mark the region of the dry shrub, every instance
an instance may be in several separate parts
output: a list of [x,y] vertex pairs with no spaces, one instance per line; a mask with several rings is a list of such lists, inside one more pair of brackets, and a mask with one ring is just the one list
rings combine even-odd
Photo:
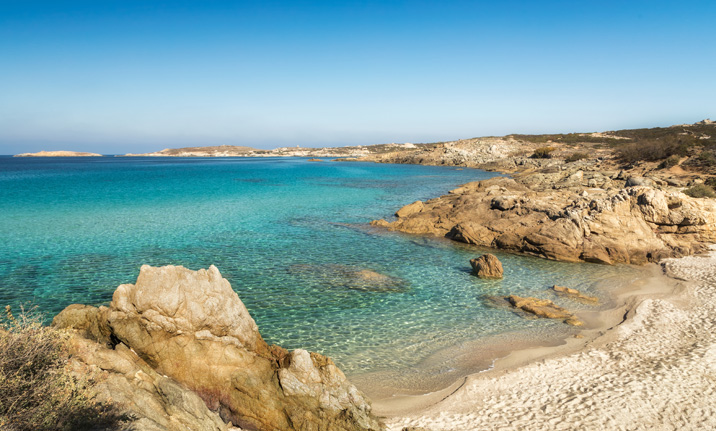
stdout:
[[113,405],[97,403],[94,399],[90,380],[70,374],[67,363],[68,353],[67,335],[56,329],[42,325],[42,317],[34,309],[24,310],[16,317],[7,305],[4,316],[0,318],[0,429],[9,431],[44,430],[50,431],[89,430],[106,430],[123,429],[124,419]]
[[697,184],[683,191],[687,195],[696,198],[716,198],[716,191],[711,187],[705,184]]
[[655,161],[662,160],[671,156],[682,156],[687,155],[688,149],[688,145],[678,137],[663,137],[665,138],[647,141],[637,142],[625,145],[617,149],[617,156],[622,163],[632,164],[643,161]]
[[586,153],[581,152],[577,152],[572,154],[565,159],[565,162],[569,163],[585,159],[589,157],[590,156]]
[[529,157],[534,158],[540,158],[542,159],[547,158],[551,158],[551,153],[556,149],[552,147],[541,147],[536,149],[535,149],[534,153]]

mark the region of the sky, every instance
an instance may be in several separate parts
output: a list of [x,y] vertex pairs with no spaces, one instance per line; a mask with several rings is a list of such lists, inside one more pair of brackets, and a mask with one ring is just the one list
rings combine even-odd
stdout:
[[242,145],[255,147],[368,145],[395,142],[429,142],[514,133],[590,132],[689,123],[716,117],[716,1],[607,1],[391,1],[266,1],[0,0],[0,154],[62,149],[113,154],[154,151],[171,146]]

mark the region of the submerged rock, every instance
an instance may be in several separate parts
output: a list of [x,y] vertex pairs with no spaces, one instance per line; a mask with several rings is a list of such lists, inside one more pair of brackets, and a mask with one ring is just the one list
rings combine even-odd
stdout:
[[345,288],[354,290],[376,292],[398,292],[406,290],[407,284],[403,279],[383,274],[373,270],[349,265],[335,264],[319,265],[302,264],[290,266],[289,272],[294,273],[299,273],[307,277],[315,279],[318,283],[327,288]]
[[492,254],[488,253],[475,259],[471,259],[470,262],[473,274],[480,278],[502,278],[504,273],[502,265],[498,258]]
[[77,329],[74,342],[78,367],[98,369],[105,373],[104,394],[124,404],[149,429],[227,429],[229,422],[248,430],[381,430],[382,426],[371,413],[370,402],[327,357],[300,349],[290,352],[278,346],[270,346],[262,339],[256,324],[235,292],[213,265],[207,270],[192,271],[180,266],[151,267],[144,265],[136,283],[118,286],[109,307],[70,306],[54,319],[57,327]]
[[562,286],[554,285],[553,290],[557,293],[566,297],[577,301],[586,303],[591,304],[598,304],[599,300],[597,297],[589,296],[582,293],[576,289],[571,288]]
[[565,309],[556,305],[551,300],[539,299],[532,297],[521,297],[514,294],[504,298],[514,307],[538,317],[563,320],[566,323],[573,326],[582,326],[583,324],[576,316]]

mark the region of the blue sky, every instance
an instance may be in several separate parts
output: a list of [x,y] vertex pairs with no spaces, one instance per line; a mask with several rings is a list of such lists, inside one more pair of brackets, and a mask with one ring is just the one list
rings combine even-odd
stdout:
[[280,146],[329,146],[399,142],[427,142],[512,133],[576,132],[662,126],[716,117],[716,3],[712,1],[342,1],[66,1],[0,0],[0,154],[57,149],[93,151],[108,154],[156,150],[168,147],[229,144],[269,148]]

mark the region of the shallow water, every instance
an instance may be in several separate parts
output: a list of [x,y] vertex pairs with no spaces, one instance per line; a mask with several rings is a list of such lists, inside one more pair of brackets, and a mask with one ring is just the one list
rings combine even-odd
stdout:
[[523,328],[548,334],[562,323],[524,319],[506,309],[490,307],[485,296],[512,294],[544,296],[573,309],[583,308],[550,294],[549,287],[558,283],[604,297],[595,284],[639,277],[639,268],[561,263],[495,252],[506,267],[504,280],[483,281],[470,275],[469,259],[481,254],[481,250],[440,239],[392,233],[366,225],[371,219],[390,218],[396,209],[415,200],[438,196],[463,183],[491,177],[494,173],[445,167],[326,162],[318,163],[300,159],[223,158],[217,159],[143,158],[40,159],[0,157],[0,305],[32,302],[51,317],[71,303],[105,304],[118,284],[135,282],[141,264],[160,265],[175,264],[197,269],[214,264],[231,283],[255,319],[265,339],[290,349],[302,347],[332,356],[348,374],[412,368],[433,352],[468,341]]

